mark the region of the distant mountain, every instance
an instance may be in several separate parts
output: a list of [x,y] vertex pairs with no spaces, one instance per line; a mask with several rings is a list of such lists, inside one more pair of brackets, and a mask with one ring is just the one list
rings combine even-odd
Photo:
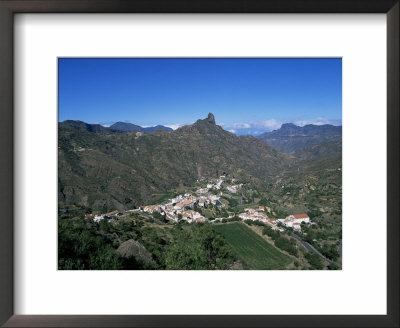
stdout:
[[140,126],[130,123],[121,122],[117,122],[110,126],[110,128],[120,131],[125,132],[139,131],[142,132],[143,128]]
[[120,131],[105,127],[99,124],[90,124],[77,120],[67,120],[59,123],[59,127],[66,127],[73,128],[80,131],[84,131],[98,133],[107,133],[120,132]]
[[81,121],[75,120],[67,120],[59,123],[59,127],[68,127],[83,131],[98,133],[116,133],[137,131],[145,133],[151,133],[158,130],[173,131],[171,128],[159,125],[152,127],[147,127],[145,128],[131,123],[119,122],[115,123],[109,127],[105,127],[99,124],[89,124]]
[[172,130],[174,129],[160,125],[156,125],[158,126],[150,127],[143,128],[143,131],[146,133],[151,133],[158,130],[170,131],[174,131]]
[[265,133],[269,136],[303,136],[326,135],[341,135],[342,131],[342,126],[334,126],[329,124],[321,125],[317,125],[309,124],[302,127],[296,125],[292,123],[286,123],[282,124],[281,128],[273,131]]
[[294,156],[295,156],[303,160],[312,160],[325,158],[342,154],[342,139],[337,140],[307,145],[295,151]]
[[110,126],[111,129],[117,130],[123,132],[128,132],[137,131],[147,133],[151,133],[157,130],[173,131],[173,129],[165,126],[159,125],[152,127],[147,127],[145,128],[134,124],[122,122],[117,122]]
[[342,138],[342,126],[324,125],[313,125],[311,124],[301,127],[291,123],[287,123],[282,125],[280,129],[264,133],[257,137],[259,138],[267,143],[277,150],[285,153],[292,154],[297,150],[308,145],[324,142],[339,140]]
[[73,129],[60,125],[59,130],[59,148],[58,152],[59,178],[58,190],[60,204],[78,204],[99,209],[126,209],[145,204],[157,199],[163,194],[177,187],[192,187],[200,177],[216,178],[225,172],[231,176],[256,186],[262,186],[269,183],[280,172],[291,165],[293,158],[285,154],[281,154],[259,139],[251,136],[237,136],[216,125],[214,115],[209,114],[207,118],[170,132],[158,130],[150,134],[142,134],[135,132],[106,134],[102,133],[91,133],[86,130]]

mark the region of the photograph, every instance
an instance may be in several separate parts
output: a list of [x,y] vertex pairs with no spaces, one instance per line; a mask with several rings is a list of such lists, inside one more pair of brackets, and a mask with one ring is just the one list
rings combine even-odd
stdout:
[[342,270],[342,58],[275,58],[259,57],[167,58],[89,58],[59,57],[57,62],[58,106],[58,260],[58,270]]

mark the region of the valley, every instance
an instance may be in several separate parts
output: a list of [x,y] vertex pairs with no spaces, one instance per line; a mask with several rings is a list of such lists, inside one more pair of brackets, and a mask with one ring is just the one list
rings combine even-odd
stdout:
[[[59,269],[66,269],[187,269],[341,269],[339,249],[342,237],[341,188],[341,141],[322,137],[318,142],[299,147],[291,154],[279,152],[259,138],[248,136],[237,136],[216,125],[214,116],[210,113],[208,117],[172,131],[159,129],[150,132],[136,131],[104,131],[100,128],[76,128],[75,124],[59,124]],[[132,129],[119,124],[119,128]],[[85,254],[79,245],[87,249]],[[307,249],[306,242],[313,247]],[[77,247],[68,248],[72,243]]]

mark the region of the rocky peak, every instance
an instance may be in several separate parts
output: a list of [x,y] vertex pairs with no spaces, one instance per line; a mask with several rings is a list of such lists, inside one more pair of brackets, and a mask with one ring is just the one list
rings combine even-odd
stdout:
[[215,126],[215,118],[213,114],[211,113],[210,112],[205,120],[206,121],[211,124],[214,124]]

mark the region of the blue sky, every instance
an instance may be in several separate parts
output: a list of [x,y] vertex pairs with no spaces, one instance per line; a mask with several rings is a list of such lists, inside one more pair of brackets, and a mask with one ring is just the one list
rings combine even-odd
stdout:
[[190,124],[211,112],[215,115],[216,123],[233,132],[240,134],[250,133],[255,134],[279,128],[282,123],[291,122],[301,125],[312,123],[341,125],[342,115],[342,59],[294,59],[284,58],[242,59],[238,58],[224,59],[189,59],[177,58],[171,59],[109,58],[99,59],[59,58],[59,121],[70,119],[106,125],[119,121],[129,122],[143,126],[166,125],[175,128],[181,125]]

